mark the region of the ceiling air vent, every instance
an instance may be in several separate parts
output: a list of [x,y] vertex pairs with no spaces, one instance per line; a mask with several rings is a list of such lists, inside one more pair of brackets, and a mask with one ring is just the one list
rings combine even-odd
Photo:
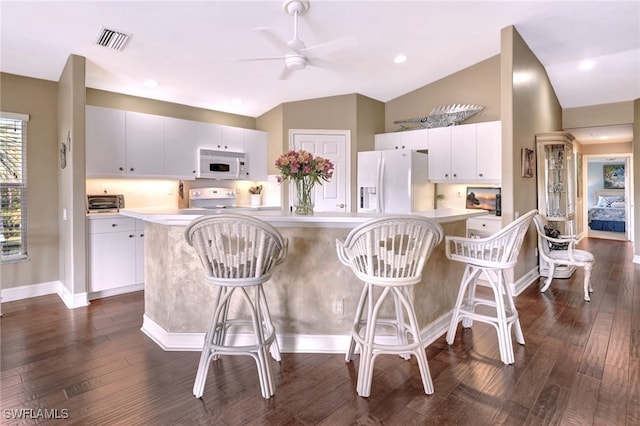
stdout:
[[119,51],[123,49],[126,42],[131,35],[115,30],[102,27],[98,35],[94,44],[108,48]]

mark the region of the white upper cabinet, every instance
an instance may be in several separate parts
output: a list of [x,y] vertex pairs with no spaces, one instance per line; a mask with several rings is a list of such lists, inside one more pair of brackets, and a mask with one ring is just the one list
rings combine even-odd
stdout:
[[428,170],[429,180],[436,182],[447,182],[452,179],[451,174],[451,127],[442,127],[430,129],[429,134]]
[[195,179],[198,159],[198,147],[224,151],[245,152],[248,160],[248,169],[243,179],[252,180],[267,180],[267,157],[268,137],[266,132],[141,113],[86,105],[86,173],[88,178],[101,177],[151,177],[175,179]]
[[226,126],[222,126],[222,138],[220,146],[218,148],[222,150],[228,151],[239,152],[243,152],[244,147],[244,143],[245,129],[236,127]]
[[197,124],[197,148],[216,149],[220,149],[222,142],[222,126],[216,124],[199,122]]
[[164,143],[164,117],[155,115],[133,112],[126,112],[126,151],[127,173],[145,176],[165,176],[165,171],[164,166],[165,162]]
[[502,150],[501,139],[501,121],[492,121],[492,122],[477,123],[476,137],[477,143],[477,161],[476,166],[478,179],[482,181],[489,181],[495,183],[501,183],[502,167],[501,154]]
[[499,184],[501,180],[501,121],[489,122],[429,129],[429,181],[440,183],[476,183]]
[[267,163],[268,141],[268,133],[261,131],[247,129],[243,129],[244,138],[243,139],[244,142],[243,147],[248,165],[248,169],[246,179],[252,180],[267,181]]
[[377,134],[374,137],[374,144],[375,150],[403,149],[416,150],[424,150],[428,149],[428,138],[429,136],[428,129],[420,129],[415,130]]
[[465,182],[473,182],[476,178],[476,124],[469,125],[460,125],[451,127],[451,177],[454,181]]
[[87,175],[115,175],[124,174],[126,165],[125,134],[125,111],[86,105],[86,167]]
[[164,127],[165,175],[168,177],[174,177],[182,179],[194,179],[196,172],[198,140],[198,122],[188,120],[166,117],[164,120]]

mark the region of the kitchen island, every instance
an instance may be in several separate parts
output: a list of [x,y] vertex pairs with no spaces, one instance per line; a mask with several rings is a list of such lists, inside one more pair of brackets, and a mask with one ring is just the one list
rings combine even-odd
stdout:
[[[319,213],[309,216],[299,216],[272,210],[241,211],[259,218],[275,226],[290,243],[287,259],[276,268],[271,280],[264,286],[281,347],[284,352],[343,352],[347,348],[351,326],[362,285],[349,268],[341,264],[336,253],[335,240],[345,238],[351,229],[380,214],[370,213]],[[193,248],[187,244],[184,235],[186,225],[204,212],[187,209],[122,209],[120,214],[145,220],[145,312],[142,330],[165,350],[201,350],[204,333],[208,325],[215,290],[204,281],[202,265]],[[446,331],[465,265],[447,260],[443,243],[435,248],[425,267],[422,280],[415,288],[415,306],[425,342],[432,342]],[[487,213],[481,210],[445,209],[412,213],[430,218],[442,225],[445,235],[465,236],[467,218]],[[205,214],[216,214],[233,210],[211,210]]]

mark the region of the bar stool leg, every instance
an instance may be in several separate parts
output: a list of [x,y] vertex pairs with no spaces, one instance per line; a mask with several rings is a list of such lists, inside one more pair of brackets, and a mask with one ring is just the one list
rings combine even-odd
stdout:
[[[396,299],[400,301],[406,311],[409,322],[409,331],[412,335],[414,349],[410,352],[415,355],[419,368],[424,389],[426,394],[433,394],[434,390],[427,359],[419,328],[414,306],[411,302],[407,293],[409,289],[405,288],[403,289],[394,289],[398,295]],[[398,342],[404,345],[408,344],[406,338],[404,342]]]
[[362,322],[362,315],[366,301],[368,291],[367,284],[365,283],[362,290],[360,298],[358,302],[350,336],[350,342],[348,350],[345,357],[345,361],[347,362],[351,361],[356,349],[356,341],[354,337],[354,332],[356,335],[359,331],[360,325]]

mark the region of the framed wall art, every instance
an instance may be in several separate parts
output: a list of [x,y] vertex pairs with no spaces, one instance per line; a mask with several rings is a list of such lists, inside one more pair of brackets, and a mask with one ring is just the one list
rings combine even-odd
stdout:
[[535,159],[534,150],[526,148],[522,148],[521,171],[521,176],[525,178],[532,178],[534,175]]
[[625,164],[603,164],[603,189],[624,189],[625,179]]

